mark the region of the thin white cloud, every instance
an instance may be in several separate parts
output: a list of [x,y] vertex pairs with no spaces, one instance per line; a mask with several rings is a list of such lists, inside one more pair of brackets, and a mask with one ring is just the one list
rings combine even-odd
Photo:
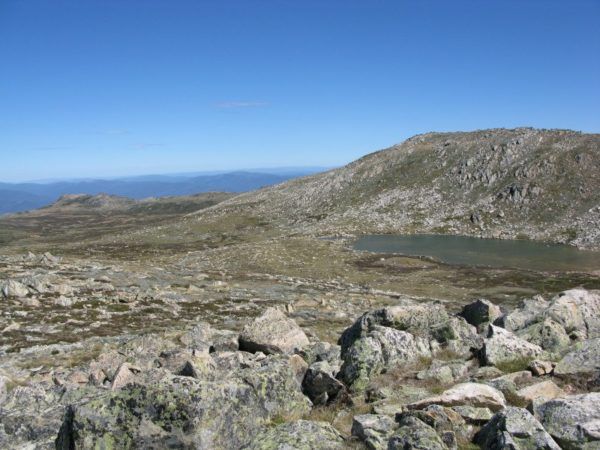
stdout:
[[263,101],[227,101],[221,102],[216,104],[216,107],[222,109],[250,108],[261,107],[268,106],[268,103]]
[[116,136],[125,135],[129,134],[129,131],[124,129],[108,129],[100,132],[100,133],[105,135]]

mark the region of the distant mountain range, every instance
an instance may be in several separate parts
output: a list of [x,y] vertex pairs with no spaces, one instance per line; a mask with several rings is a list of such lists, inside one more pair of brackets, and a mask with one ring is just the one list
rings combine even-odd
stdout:
[[138,199],[153,197],[189,195],[206,192],[229,192],[236,193],[249,191],[279,183],[294,178],[315,173],[325,169],[317,168],[282,168],[281,170],[273,169],[266,169],[260,172],[250,171],[204,174],[151,175],[112,179],[104,179],[61,181],[42,183],[0,183],[0,214],[36,209],[54,202],[60,197],[67,194],[87,194],[94,195],[102,193]]

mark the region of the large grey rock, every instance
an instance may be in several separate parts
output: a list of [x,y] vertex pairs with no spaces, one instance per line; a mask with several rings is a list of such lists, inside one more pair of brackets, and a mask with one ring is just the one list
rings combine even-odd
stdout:
[[212,352],[235,351],[239,349],[238,334],[232,331],[224,330],[219,330],[213,329],[208,323],[202,322],[197,324],[191,329],[185,333],[180,337],[180,341],[190,349]]
[[483,427],[477,435],[475,440],[482,448],[494,450],[525,449],[531,449],[558,450],[561,448],[544,429],[542,425],[526,409],[513,407],[509,407],[495,414],[493,418]]
[[520,338],[514,334],[502,328],[490,325],[487,339],[486,339],[482,350],[484,362],[489,365],[496,365],[509,363],[522,360],[533,359],[541,355],[543,351],[541,347],[526,341]]
[[261,351],[266,354],[279,353],[285,353],[292,354],[295,350],[305,348],[309,343],[307,336],[299,326],[293,320],[286,317],[284,313],[275,308],[268,308],[262,315],[249,324],[245,326],[239,337],[240,349],[252,352]]
[[589,387],[600,386],[600,339],[591,339],[578,344],[575,349],[566,355],[554,368],[554,375],[570,382]]
[[585,339],[600,338],[600,293],[597,291],[588,291],[584,289],[573,289],[561,293],[557,296],[553,298],[549,307],[544,313],[544,316],[553,320],[563,326],[567,333],[578,335]]
[[400,422],[398,428],[388,442],[388,450],[446,450],[449,448],[444,443],[442,439],[433,428],[417,418],[412,416],[404,416]]
[[351,434],[363,441],[368,448],[374,450],[378,450],[387,448],[387,441],[396,427],[395,421],[390,417],[385,415],[369,414],[354,416],[351,430]]
[[355,341],[366,336],[372,331],[375,326],[382,326],[408,332],[414,335],[428,337],[432,329],[438,327],[448,321],[449,317],[443,304],[437,303],[421,303],[417,304],[411,304],[399,305],[380,309],[368,312],[364,314],[350,327],[343,332],[339,340],[341,347],[342,358]]
[[4,297],[24,297],[28,295],[29,291],[27,286],[18,281],[14,280],[8,280],[2,285],[1,290]]
[[502,393],[490,386],[479,383],[461,383],[445,391],[441,395],[426,398],[408,405],[409,409],[421,409],[431,405],[440,405],[449,407],[466,405],[476,407],[486,407],[494,411],[504,408],[506,405],[506,401]]
[[483,324],[492,322],[501,316],[502,314],[500,307],[485,299],[479,299],[464,306],[460,314],[470,324],[477,327]]
[[298,417],[310,411],[310,402],[301,392],[287,357],[273,356],[264,359],[262,366],[237,370],[232,373],[225,373],[213,381],[205,381],[187,377],[167,376],[146,384],[127,384],[117,391],[108,392],[93,400],[72,405],[64,421],[57,442],[58,449],[130,447],[134,445],[141,448],[190,447],[201,449],[238,448],[248,444],[261,428],[276,417]]
[[345,385],[334,377],[334,370],[326,361],[322,361],[311,364],[307,370],[302,383],[303,392],[309,397],[314,404],[323,405],[342,398],[346,390]]
[[430,357],[431,353],[428,341],[404,331],[400,331],[392,328],[375,325],[367,335],[353,342],[351,347],[344,353],[344,361],[338,377],[355,391],[364,390],[370,378],[382,372],[382,370],[391,368],[403,363],[415,361],[421,357]]
[[563,449],[595,449],[600,448],[600,393],[590,393],[588,394],[576,395],[553,399],[538,406],[535,411],[536,415],[546,430]]
[[510,331],[515,331],[520,330],[540,321],[540,320],[544,312],[548,307],[550,303],[540,296],[536,296],[530,299],[524,299],[519,307],[497,319],[494,323]]
[[248,446],[243,448],[250,450],[311,450],[315,449],[332,450],[341,450],[347,448],[344,439],[339,432],[329,424],[324,422],[316,422],[303,420],[299,420],[294,422],[281,424],[273,428],[267,428],[256,436]]
[[521,330],[516,333],[519,337],[529,342],[540,346],[543,350],[557,354],[568,348],[571,343],[569,336],[563,326],[552,319],[546,318],[547,319],[531,325]]

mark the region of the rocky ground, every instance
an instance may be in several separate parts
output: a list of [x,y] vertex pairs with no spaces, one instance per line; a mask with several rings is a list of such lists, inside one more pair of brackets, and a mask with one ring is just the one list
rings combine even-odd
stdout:
[[[83,338],[74,343],[33,346],[2,357],[0,384],[0,444],[5,448],[249,448],[253,449],[314,448],[428,448],[597,448],[600,444],[597,424],[600,420],[600,394],[596,393],[600,382],[600,291],[571,290],[547,299],[537,296],[524,300],[518,308],[506,310],[484,299],[466,305],[459,313],[450,313],[442,302],[419,302],[406,298],[396,299],[391,305],[365,312],[340,333],[336,343],[326,342],[296,324],[291,307],[265,307],[255,319],[248,318],[237,331],[215,327],[200,319],[190,320],[188,327],[159,333],[123,334],[109,338]],[[7,301],[30,300],[25,285],[9,281],[2,289]]]

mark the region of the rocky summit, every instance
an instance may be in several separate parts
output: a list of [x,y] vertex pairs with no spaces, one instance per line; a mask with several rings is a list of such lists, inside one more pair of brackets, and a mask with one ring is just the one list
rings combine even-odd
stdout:
[[47,208],[0,217],[0,448],[33,449],[476,449],[600,449],[600,274],[596,268],[573,270],[532,270],[515,264],[494,267],[447,263],[431,257],[354,249],[354,241],[364,233],[435,233],[562,243],[592,251],[600,249],[600,137],[570,131],[523,129],[421,134],[389,149],[373,153],[345,167],[239,195],[217,193],[139,200],[107,195],[67,195]]

